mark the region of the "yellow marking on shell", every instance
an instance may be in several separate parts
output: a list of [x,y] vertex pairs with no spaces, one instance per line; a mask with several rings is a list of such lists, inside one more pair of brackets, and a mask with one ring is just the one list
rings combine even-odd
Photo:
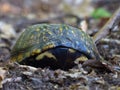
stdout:
[[63,29],[62,27],[61,27],[59,28],[60,32],[61,34]]
[[35,38],[34,37],[34,35],[31,35],[31,39]]
[[39,49],[34,49],[31,54],[32,56],[40,53],[42,51]]
[[28,52],[24,54],[26,55],[24,56],[29,57],[30,56],[30,52]]
[[52,35],[52,32],[48,31],[48,34]]
[[65,29],[68,30],[68,28],[69,27],[65,26]]
[[52,58],[56,60],[56,57],[51,53],[47,51],[41,54],[36,57],[36,60],[40,60],[44,58],[45,56],[49,58]]
[[37,32],[40,31],[40,28],[37,28],[36,30]]
[[73,29],[72,31],[71,31],[74,36],[75,36],[75,33]]
[[79,64],[77,63],[82,62],[83,62],[89,59],[87,57],[83,55],[84,56],[81,56],[77,58],[76,57],[75,63]]
[[36,53],[40,53],[41,51],[42,50],[38,49],[37,48]]
[[23,59],[23,55],[21,54],[19,54],[17,58],[17,60],[18,62],[22,60]]
[[16,57],[11,57],[10,60],[11,64],[13,62],[16,62]]
[[44,32],[46,29],[47,28],[43,28]]
[[70,53],[75,53],[77,51],[73,49],[68,49]]
[[49,44],[43,47],[43,50],[46,50],[54,47],[56,46],[52,43],[50,44]]

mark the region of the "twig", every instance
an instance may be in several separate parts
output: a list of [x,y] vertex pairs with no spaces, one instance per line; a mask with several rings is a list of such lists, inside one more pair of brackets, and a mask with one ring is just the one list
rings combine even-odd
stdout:
[[102,39],[101,42],[102,43],[114,43],[118,45],[120,45],[120,40],[114,39],[110,39],[104,38],[106,39]]
[[109,34],[112,29],[113,29],[120,24],[120,6],[109,20],[104,26],[105,27],[101,28],[99,32],[95,34],[93,38],[95,43],[96,43],[103,38]]
[[108,62],[104,61],[100,62],[102,61],[97,60],[93,60],[89,59],[90,60],[85,61],[82,66],[84,68],[87,66],[98,69],[99,70],[103,72],[104,71],[109,73],[114,72],[113,69],[114,68],[110,65],[109,64]]

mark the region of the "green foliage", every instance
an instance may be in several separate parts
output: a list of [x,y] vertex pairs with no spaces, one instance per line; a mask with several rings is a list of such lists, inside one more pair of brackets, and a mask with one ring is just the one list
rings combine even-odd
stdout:
[[107,18],[111,16],[111,15],[112,14],[103,8],[98,8],[94,10],[91,15],[92,17],[97,19],[102,18]]

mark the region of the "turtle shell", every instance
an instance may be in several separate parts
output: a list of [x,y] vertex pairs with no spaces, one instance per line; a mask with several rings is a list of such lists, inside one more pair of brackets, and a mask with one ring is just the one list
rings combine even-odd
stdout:
[[[52,53],[56,48],[60,47],[63,47],[69,49],[69,48],[78,52],[84,55],[89,59],[100,59],[100,56],[92,39],[89,35],[85,33],[81,30],[77,28],[68,25],[62,24],[36,24],[38,25],[33,25],[27,28],[21,35],[14,46],[11,52],[11,61],[15,61],[20,62],[26,59],[27,58],[40,55],[40,54],[44,53],[44,52],[52,49]],[[64,49],[60,49],[61,52],[61,50],[63,50]],[[58,50],[57,50],[54,52],[58,51],[60,51]],[[35,62],[34,59],[33,62]]]

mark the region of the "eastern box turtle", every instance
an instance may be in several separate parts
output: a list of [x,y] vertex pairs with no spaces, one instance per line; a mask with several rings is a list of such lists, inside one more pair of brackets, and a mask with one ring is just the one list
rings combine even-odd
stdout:
[[14,46],[11,52],[11,61],[15,62],[17,61],[18,63],[32,66],[37,67],[47,67],[47,66],[53,69],[58,69],[58,68],[62,69],[67,70],[75,65],[75,61],[79,61],[83,60],[94,59],[100,60],[101,58],[92,39],[89,35],[85,33],[81,30],[68,25],[62,24],[36,24],[38,25],[34,25],[27,28],[21,35]]

